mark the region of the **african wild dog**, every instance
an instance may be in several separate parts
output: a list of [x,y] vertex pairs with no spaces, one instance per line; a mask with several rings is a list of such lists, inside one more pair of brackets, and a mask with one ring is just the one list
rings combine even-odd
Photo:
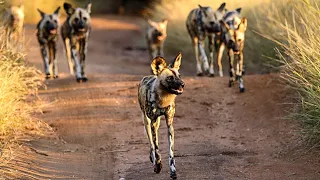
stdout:
[[[186,26],[194,47],[194,50],[197,63],[197,76],[203,76],[202,65],[205,72],[210,74],[209,75],[214,77],[214,59],[213,55],[214,45],[214,40],[215,36],[221,34],[221,29],[219,21],[222,20],[224,12],[225,7],[226,3],[222,3],[219,8],[215,11],[210,7],[203,7],[199,5],[199,8],[192,10],[189,14],[186,22]],[[206,56],[204,48],[206,36],[209,40],[210,61],[210,65],[209,65],[207,56]],[[200,55],[198,54],[200,50]]]
[[53,77],[54,78],[58,78],[58,71],[56,55],[57,50],[56,45],[56,43],[58,39],[58,32],[60,24],[59,19],[60,13],[59,15],[60,10],[59,6],[54,12],[53,14],[47,14],[42,11],[39,9],[37,9],[41,15],[41,19],[37,25],[37,32],[36,34],[40,45],[41,53],[44,62],[44,66],[46,77],[47,78]]
[[[90,16],[91,10],[91,2],[89,2],[85,8],[73,8],[69,3],[64,3],[64,8],[67,14],[67,18],[62,26],[61,30],[62,38],[64,42],[69,68],[70,73],[72,74],[76,73],[76,78],[77,82],[85,82],[88,80],[85,74],[85,60],[87,55],[88,41],[91,30],[91,20]],[[79,52],[80,57],[81,58],[77,57]],[[77,48],[79,51],[78,53]]]
[[167,66],[165,59],[159,56],[153,59],[151,66],[153,71],[154,75],[144,77],[139,85],[138,96],[140,107],[142,111],[143,118],[145,129],[147,133],[148,138],[150,145],[150,160],[154,166],[154,172],[159,173],[162,167],[161,161],[161,157],[159,152],[158,139],[158,131],[160,124],[160,116],[164,115],[165,117],[168,130],[169,152],[169,158],[170,174],[171,178],[175,179],[177,178],[175,166],[174,153],[174,136],[173,119],[175,112],[175,100],[176,96],[183,93],[184,83],[181,78],[178,71],[180,67],[181,63],[181,53],[179,53],[173,62],[173,63]]
[[[227,12],[224,17],[224,20],[220,22],[222,26],[222,32],[220,44],[218,47],[218,57],[219,71],[222,75],[222,65],[221,61],[223,52],[226,45],[229,59],[230,75],[229,86],[232,87],[236,79],[239,80],[239,84],[240,92],[244,92],[245,90],[243,83],[243,77],[242,79],[243,71],[243,51],[244,47],[245,33],[247,26],[247,18],[241,18],[240,14],[241,8],[235,9],[237,10]],[[234,67],[234,61],[236,57],[236,73]]]
[[148,27],[146,36],[148,48],[150,56],[150,59],[152,59],[156,57],[157,56],[164,56],[163,49],[164,42],[167,36],[167,34],[166,32],[168,20],[166,19],[164,19],[160,22],[155,22],[149,19],[148,18],[148,22],[149,26]]
[[18,43],[19,40],[22,34],[24,22],[24,7],[22,4],[19,6],[10,6],[6,11],[4,17],[4,25],[5,31],[7,35],[8,39],[7,40],[12,43]]

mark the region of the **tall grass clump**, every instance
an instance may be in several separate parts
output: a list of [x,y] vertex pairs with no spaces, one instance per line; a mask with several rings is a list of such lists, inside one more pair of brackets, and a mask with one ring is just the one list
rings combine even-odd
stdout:
[[314,147],[320,147],[320,29],[319,31],[320,23],[319,15],[320,16],[319,1],[285,0],[279,1],[275,1],[270,5],[274,7],[272,11],[268,11],[268,18],[271,23],[267,28],[276,29],[274,34],[264,35],[268,38],[271,39],[281,47],[277,50],[279,59],[283,66],[282,65],[281,77],[298,93],[299,101],[299,111],[295,114],[297,119],[303,122],[304,127],[302,131],[306,136],[308,144]]
[[[199,4],[203,6],[210,6],[214,9],[217,9],[225,1],[227,10],[232,10],[242,6],[242,16],[248,18],[248,29],[246,33],[246,39],[244,53],[244,63],[245,63],[247,72],[260,73],[268,72],[272,69],[267,65],[271,62],[267,57],[274,57],[275,55],[273,42],[262,37],[253,31],[258,29],[256,21],[255,15],[259,13],[261,8],[271,0],[261,0],[257,1],[253,0],[223,0],[219,1],[207,0],[171,0],[173,1],[163,0],[159,3],[155,3],[151,12],[151,18],[158,21],[164,18],[169,19],[167,32],[168,36],[164,45],[166,56],[173,56],[180,51],[183,53],[185,62],[187,61],[195,67],[195,57],[190,37],[187,31],[185,23],[188,15],[192,9],[197,8]],[[225,55],[223,60],[225,64],[224,69],[225,74],[227,74],[229,65],[227,65],[228,61]]]
[[41,129],[43,129],[43,124],[30,118],[30,114],[35,110],[32,102],[33,102],[38,88],[42,81],[40,77],[40,73],[34,68],[26,66],[25,62],[23,61],[24,57],[24,53],[10,48],[14,47],[6,43],[13,43],[8,41],[7,42],[6,34],[3,29],[0,28],[0,177],[9,177],[5,175],[12,173],[12,169],[6,165],[15,157],[15,152],[21,145],[21,140],[33,135],[42,133]]

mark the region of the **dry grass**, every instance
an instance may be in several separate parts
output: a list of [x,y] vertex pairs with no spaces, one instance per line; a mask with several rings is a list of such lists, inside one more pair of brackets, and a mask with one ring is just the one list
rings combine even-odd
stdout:
[[273,23],[268,26],[262,24],[260,29],[270,29],[275,31],[271,34],[266,34],[265,31],[261,31],[267,38],[271,39],[279,45],[281,49],[277,50],[279,60],[282,64],[282,78],[293,88],[298,92],[299,102],[299,111],[294,114],[298,120],[302,121],[304,126],[302,133],[306,135],[306,139],[308,144],[313,147],[320,147],[320,48],[319,44],[320,40],[320,33],[319,29],[320,23],[319,17],[320,13],[319,4],[317,1],[282,0],[283,1],[274,1],[269,5],[272,7],[272,11],[265,11],[268,15],[268,20]]
[[[165,52],[166,56],[174,56],[177,52],[181,52],[184,56],[184,61],[195,64],[195,59],[190,37],[187,32],[185,22],[188,15],[191,10],[198,7],[198,4],[205,6],[210,6],[214,8],[218,8],[222,2],[226,2],[226,8],[230,10],[240,7],[242,7],[242,16],[247,17],[248,19],[248,29],[246,33],[246,42],[244,52],[244,63],[245,63],[247,72],[260,73],[268,72],[272,69],[267,65],[276,63],[265,57],[274,57],[275,53],[273,49],[275,46],[273,42],[262,37],[253,31],[258,30],[256,17],[264,6],[261,4],[267,4],[271,0],[262,0],[258,1],[252,0],[227,0],[223,1],[201,0],[185,0],[165,1],[163,0],[161,4],[156,4],[151,12],[152,19],[156,20],[160,20],[164,18],[169,18],[168,29],[168,36],[165,45]],[[224,72],[228,73],[227,59],[225,55],[224,60]],[[140,37],[137,44],[145,46],[144,37]],[[141,26],[147,26],[145,24]]]
[[[39,121],[30,118],[30,114],[35,110],[32,102],[34,99],[38,88],[42,81],[40,77],[40,73],[34,68],[28,67],[22,60],[25,58],[22,49],[12,49],[12,42],[6,41],[7,38],[3,29],[0,29],[0,108],[0,177],[6,177],[5,167],[9,161],[14,158],[15,152],[20,147],[20,140],[27,138],[29,136],[37,134],[38,135],[42,133],[41,130],[44,124]],[[18,43],[23,44],[23,41]]]

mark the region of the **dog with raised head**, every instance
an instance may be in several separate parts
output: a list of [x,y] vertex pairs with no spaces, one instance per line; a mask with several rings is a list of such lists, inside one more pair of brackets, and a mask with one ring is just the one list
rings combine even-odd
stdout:
[[53,78],[58,78],[58,71],[56,55],[57,51],[57,47],[58,34],[60,26],[60,20],[59,22],[60,12],[60,7],[59,7],[51,14],[47,14],[42,11],[39,9],[37,9],[41,16],[41,20],[38,22],[37,27],[37,31],[36,35],[40,46],[41,54],[43,59],[45,72],[47,80],[48,79],[52,77]]
[[158,128],[159,130],[161,116],[164,115],[165,117],[168,130],[169,152],[169,156],[170,176],[173,180],[177,178],[174,156],[174,135],[173,120],[175,112],[175,100],[176,96],[182,94],[185,85],[178,71],[180,67],[181,63],[181,53],[179,53],[173,62],[169,65],[167,65],[166,61],[163,57],[159,56],[155,57],[152,62],[151,65],[154,75],[144,77],[139,85],[138,94],[138,98],[140,106],[142,113],[145,130],[146,130],[150,146],[150,160],[153,164],[154,168],[154,172],[160,173],[162,166],[161,160],[161,156],[159,152],[158,135]]
[[20,4],[22,5],[16,6],[11,6],[7,9],[6,10],[4,17],[4,25],[5,31],[7,35],[8,39],[9,42],[18,43],[18,42],[21,37],[23,29],[24,21],[24,5]]
[[149,19],[148,20],[148,25],[146,37],[149,54],[151,59],[155,58],[157,56],[164,56],[163,48],[167,35],[166,29],[167,29],[168,20],[166,19],[164,19],[160,22],[155,22]]
[[[218,9],[214,10],[210,7],[204,7],[199,4],[199,8],[193,9],[189,14],[187,18],[186,25],[189,34],[191,38],[194,49],[196,59],[197,67],[197,75],[202,77],[204,69],[205,73],[209,73],[209,76],[214,76],[214,57],[213,53],[214,49],[214,40],[215,36],[221,34],[221,26],[219,22],[223,19],[223,17],[225,10],[226,3],[222,3]],[[207,56],[205,52],[205,40],[208,36],[209,44],[210,62],[208,62]],[[199,53],[200,50],[200,55]]]
[[65,48],[69,67],[70,74],[74,74],[75,70],[76,79],[78,83],[85,82],[88,80],[85,73],[85,61],[87,56],[88,44],[89,37],[91,30],[91,18],[90,16],[92,3],[90,1],[85,8],[76,8],[72,7],[72,5],[68,3],[64,3],[63,7],[67,15],[67,19],[63,24],[61,28],[61,33]]
[[[241,8],[232,11],[228,11],[225,15],[223,20],[221,21],[222,33],[220,40],[219,46],[217,46],[218,56],[218,63],[220,75],[222,76],[222,55],[226,46],[228,57],[229,57],[230,75],[229,85],[231,88],[237,79],[239,83],[240,92],[244,92],[245,90],[243,82],[243,78],[242,76],[244,71],[243,64],[243,53],[245,38],[245,34],[247,27],[247,19],[240,16]],[[234,62],[236,59],[236,70],[234,70]]]

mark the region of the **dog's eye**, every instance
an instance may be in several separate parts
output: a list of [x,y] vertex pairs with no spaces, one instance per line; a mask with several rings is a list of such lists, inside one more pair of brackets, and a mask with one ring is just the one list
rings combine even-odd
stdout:
[[82,18],[84,19],[82,20],[87,21],[87,18],[85,17]]
[[79,18],[75,18],[74,21],[77,22],[79,21]]
[[166,78],[168,81],[173,80],[173,76],[169,76]]
[[243,40],[241,39],[236,40],[239,42],[240,42]]
[[57,24],[57,20],[53,20],[55,21],[53,22]]

